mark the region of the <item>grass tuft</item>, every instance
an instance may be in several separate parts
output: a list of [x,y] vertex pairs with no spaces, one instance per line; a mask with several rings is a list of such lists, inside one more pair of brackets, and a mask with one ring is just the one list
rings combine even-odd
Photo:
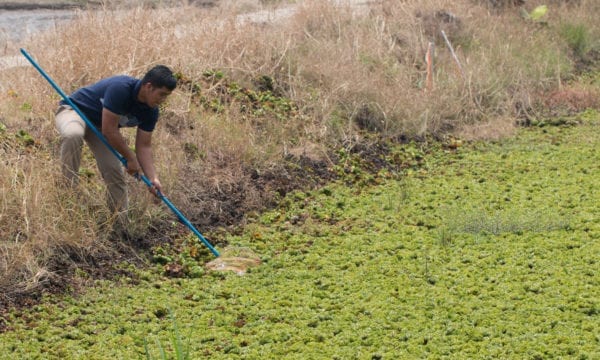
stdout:
[[[189,344],[190,338],[188,341],[187,347],[185,347],[174,312],[169,307],[169,315],[172,326],[172,331],[170,337],[170,341],[171,349],[174,354],[173,360],[190,360],[189,349]],[[155,344],[158,349],[159,355],[158,359],[164,360],[168,360],[167,351],[163,346],[159,338],[155,338]],[[150,360],[155,358],[151,354],[146,336],[143,340],[144,348],[146,359]]]

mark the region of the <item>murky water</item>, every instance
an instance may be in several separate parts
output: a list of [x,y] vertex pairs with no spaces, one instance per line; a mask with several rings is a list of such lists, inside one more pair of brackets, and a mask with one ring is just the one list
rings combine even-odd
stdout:
[[4,10],[0,10],[0,46],[8,42],[17,44],[22,41],[27,37],[51,28],[59,24],[64,23],[72,19],[75,15],[74,10],[12,10],[8,11]]

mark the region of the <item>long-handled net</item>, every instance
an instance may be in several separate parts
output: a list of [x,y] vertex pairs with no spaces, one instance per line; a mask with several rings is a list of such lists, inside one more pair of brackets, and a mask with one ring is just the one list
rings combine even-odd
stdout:
[[[260,264],[260,258],[249,249],[242,247],[232,247],[224,249],[222,253],[218,252],[204,237],[184,215],[178,210],[164,194],[157,192],[157,197],[161,199],[178,218],[180,222],[187,226],[196,236],[217,258],[206,265],[208,269],[216,271],[233,271],[241,275],[245,273],[248,268],[256,266]],[[112,147],[102,134],[54,81],[24,49],[20,51],[27,59],[50,84],[69,106],[74,109],[87,125],[103,143],[109,151],[113,153],[126,168],[127,162],[125,158]],[[144,182],[151,189],[153,185],[148,178],[142,174],[137,174],[136,178]]]
[[[79,108],[41,67],[31,56],[28,52],[21,48],[21,52],[34,67],[49,83],[62,98],[81,118],[85,122],[87,126],[116,158],[127,168],[127,161],[107,140],[102,133],[87,117]],[[204,237],[195,227],[164,194],[157,190],[156,196],[178,217],[179,221],[188,227],[197,237],[217,258],[220,254]],[[139,180],[144,182],[149,188],[153,188],[153,185],[149,179],[143,174],[136,174],[135,177]]]

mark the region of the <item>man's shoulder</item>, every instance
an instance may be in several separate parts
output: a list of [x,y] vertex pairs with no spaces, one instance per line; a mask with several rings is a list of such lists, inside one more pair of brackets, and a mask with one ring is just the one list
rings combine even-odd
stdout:
[[131,76],[127,75],[114,75],[104,79],[105,81],[114,82],[130,83],[134,83],[138,80],[137,79]]
[[118,75],[101,80],[97,85],[98,86],[97,91],[101,94],[105,101],[116,103],[130,102],[134,99],[139,87],[138,85],[139,81],[135,78],[124,75]]
[[128,89],[133,89],[138,81],[136,78],[126,75],[115,75],[102,80],[97,83],[100,87],[109,88],[115,87],[119,88]]

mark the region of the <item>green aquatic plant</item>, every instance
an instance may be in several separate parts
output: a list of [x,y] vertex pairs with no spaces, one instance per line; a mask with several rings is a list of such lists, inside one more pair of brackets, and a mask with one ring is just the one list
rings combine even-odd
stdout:
[[[600,297],[597,275],[600,229],[597,188],[600,177],[598,117],[590,113],[576,126],[523,127],[515,137],[491,143],[472,142],[450,151],[444,148],[422,154],[422,168],[407,168],[400,177],[383,178],[378,184],[348,186],[345,178],[317,190],[289,192],[277,208],[255,217],[242,231],[222,235],[224,243],[250,249],[260,257],[260,263],[243,273],[210,271],[205,265],[197,275],[186,274],[185,268],[210,257],[186,241],[155,249],[155,267],[148,270],[136,269],[137,277],[124,277],[116,281],[98,281],[75,297],[49,297],[40,304],[8,315],[5,326],[11,328],[0,335],[0,353],[7,358],[84,359],[95,360],[119,358],[182,359],[276,359],[529,358],[598,358]],[[164,266],[180,265],[182,276],[166,276]]]

